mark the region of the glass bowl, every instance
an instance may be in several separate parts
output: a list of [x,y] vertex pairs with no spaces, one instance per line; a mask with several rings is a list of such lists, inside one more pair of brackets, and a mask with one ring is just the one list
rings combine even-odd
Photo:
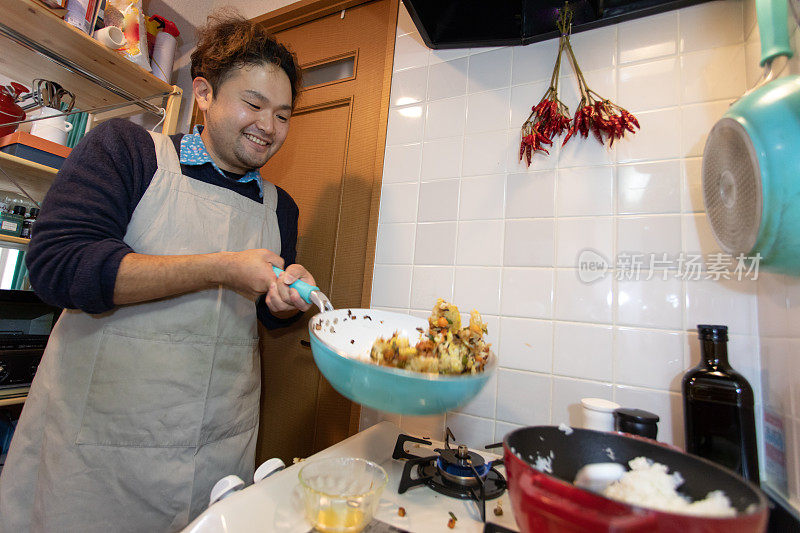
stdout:
[[325,533],[356,533],[365,528],[371,521],[383,490],[388,480],[385,470],[377,464],[364,459],[340,457],[312,460],[299,471],[299,480],[302,487],[305,512],[308,520],[316,530]]

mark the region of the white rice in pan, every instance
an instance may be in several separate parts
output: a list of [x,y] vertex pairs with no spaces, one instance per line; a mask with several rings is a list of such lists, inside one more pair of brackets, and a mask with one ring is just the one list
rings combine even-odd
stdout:
[[629,462],[630,469],[619,480],[608,485],[603,492],[606,497],[638,506],[669,512],[710,517],[730,517],[736,515],[736,510],[732,507],[729,499],[722,490],[716,490],[708,493],[704,499],[692,502],[676,490],[685,481],[678,471],[668,475],[668,467],[644,457],[637,457]]

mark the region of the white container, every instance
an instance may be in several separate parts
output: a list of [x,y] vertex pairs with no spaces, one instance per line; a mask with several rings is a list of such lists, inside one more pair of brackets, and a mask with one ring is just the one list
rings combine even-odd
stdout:
[[583,428],[601,431],[614,431],[614,410],[621,406],[616,403],[605,399],[597,398],[583,398],[581,401],[583,420]]
[[65,116],[51,116],[54,115],[61,115],[62,112],[56,109],[48,107],[43,107],[30,118],[45,117],[51,118],[43,118],[32,123],[31,130],[31,134],[55,143],[65,145],[66,143],[68,132],[72,130],[73,125],[67,121]]

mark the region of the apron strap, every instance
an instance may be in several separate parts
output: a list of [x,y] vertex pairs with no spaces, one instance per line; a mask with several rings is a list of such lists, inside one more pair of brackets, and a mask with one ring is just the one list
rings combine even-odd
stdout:
[[277,200],[278,198],[276,186],[262,177],[263,204],[269,215],[270,212],[274,213],[277,208]]
[[157,168],[178,174],[182,174],[179,158],[173,142],[169,136],[151,131],[149,132],[153,139],[155,147],[157,162]]

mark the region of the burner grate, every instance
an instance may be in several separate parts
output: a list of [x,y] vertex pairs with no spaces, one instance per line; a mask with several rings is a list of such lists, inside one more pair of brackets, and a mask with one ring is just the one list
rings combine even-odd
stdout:
[[[445,449],[436,449],[437,454],[423,457],[408,453],[405,449],[405,442],[412,442],[431,445],[430,441],[402,434],[398,436],[393,455],[393,459],[407,459],[398,489],[399,494],[405,493],[408,489],[424,484],[440,494],[455,498],[475,501],[480,511],[481,520],[485,522],[485,501],[499,498],[507,488],[506,479],[494,467],[502,464],[502,459],[488,463],[479,455],[471,452],[467,455],[462,452],[457,453],[448,445],[452,434],[448,427],[445,443]],[[452,479],[459,479],[458,483]],[[459,458],[456,462],[453,458]]]

